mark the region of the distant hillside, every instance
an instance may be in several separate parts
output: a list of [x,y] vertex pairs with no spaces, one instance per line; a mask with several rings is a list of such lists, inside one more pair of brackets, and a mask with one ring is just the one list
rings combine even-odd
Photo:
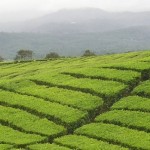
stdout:
[[70,56],[77,56],[82,55],[83,51],[86,49],[90,49],[94,51],[95,53],[100,54],[109,53],[124,52],[133,50],[144,49],[150,49],[150,27],[145,27],[140,26],[142,27],[134,27],[123,29],[112,31],[101,33],[96,33],[64,34],[51,34],[29,33],[0,33],[0,53],[3,57],[11,59],[15,57],[16,52],[21,48],[30,49],[34,51],[36,57],[40,58],[45,56],[46,54],[47,53],[51,51],[55,51],[61,55]]
[[6,58],[12,59],[15,55],[16,51],[23,48],[26,49],[31,49],[36,53],[35,57],[44,57],[47,52],[51,51],[55,51],[62,55],[70,56],[81,55],[85,49],[90,49],[94,51],[99,54],[104,53],[124,52],[126,51],[142,49],[150,49],[150,12],[140,12],[136,13],[130,12],[107,12],[100,9],[92,8],[84,8],[86,9],[63,10],[53,13],[47,15],[36,19],[24,22],[16,23],[0,24],[0,31],[5,31],[0,33],[0,55]]

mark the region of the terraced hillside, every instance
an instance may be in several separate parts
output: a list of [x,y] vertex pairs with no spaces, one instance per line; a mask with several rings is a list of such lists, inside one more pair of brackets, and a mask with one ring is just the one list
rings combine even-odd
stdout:
[[150,51],[141,51],[119,54],[89,57],[71,58],[64,58],[55,60],[12,63],[0,63],[0,150],[15,150],[19,149],[28,150],[68,150],[72,149],[85,150],[150,150]]

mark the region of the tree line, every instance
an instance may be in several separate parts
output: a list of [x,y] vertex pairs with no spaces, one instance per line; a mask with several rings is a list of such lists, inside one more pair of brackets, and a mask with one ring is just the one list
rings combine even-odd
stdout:
[[[22,49],[18,51],[14,59],[14,61],[28,61],[33,59],[33,54],[34,54],[32,50],[26,50]],[[51,52],[47,54],[46,55],[44,59],[54,59],[62,57],[62,55],[61,57],[58,53],[54,52]],[[90,50],[85,50],[82,56],[85,57],[91,56],[95,56],[96,54]],[[4,61],[4,59],[1,55],[0,58],[0,62]]]

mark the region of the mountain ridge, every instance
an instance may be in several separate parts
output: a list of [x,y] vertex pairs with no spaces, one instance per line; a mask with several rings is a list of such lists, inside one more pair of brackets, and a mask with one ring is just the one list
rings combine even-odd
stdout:
[[[7,27],[4,27],[10,30],[4,30],[0,34],[0,55],[8,59],[14,59],[16,52],[20,49],[30,49],[34,51],[36,55],[35,57],[44,57],[48,52],[55,51],[61,55],[70,56],[77,56],[81,55],[85,49],[90,49],[98,54],[109,53],[132,51],[142,49],[150,49],[150,12],[107,12],[101,9],[89,8],[85,9],[63,10],[53,13],[51,13],[45,16],[19,24],[12,26],[9,23]],[[0,30],[2,31],[2,27],[0,25]]]
[[[48,33],[60,31],[60,30],[66,32],[67,32],[68,29],[70,33],[72,31],[78,32],[82,32],[80,31],[85,30],[84,32],[99,32],[106,31],[115,30],[119,28],[124,28],[132,26],[146,25],[150,25],[150,12],[110,12],[106,11],[96,8],[82,8],[80,9],[66,9],[51,13],[35,19],[20,23],[16,23],[12,25],[7,25],[7,29],[2,29],[1,25],[0,27],[0,31],[7,32],[33,32]],[[91,29],[95,29],[94,31]]]

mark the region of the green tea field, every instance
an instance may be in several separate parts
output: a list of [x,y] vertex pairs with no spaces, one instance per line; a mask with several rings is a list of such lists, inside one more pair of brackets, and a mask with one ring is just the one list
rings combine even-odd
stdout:
[[0,150],[85,150],[150,150],[150,51],[145,51],[131,52],[125,53],[86,57],[66,58],[47,60],[41,60],[26,62],[6,62],[0,63]]

